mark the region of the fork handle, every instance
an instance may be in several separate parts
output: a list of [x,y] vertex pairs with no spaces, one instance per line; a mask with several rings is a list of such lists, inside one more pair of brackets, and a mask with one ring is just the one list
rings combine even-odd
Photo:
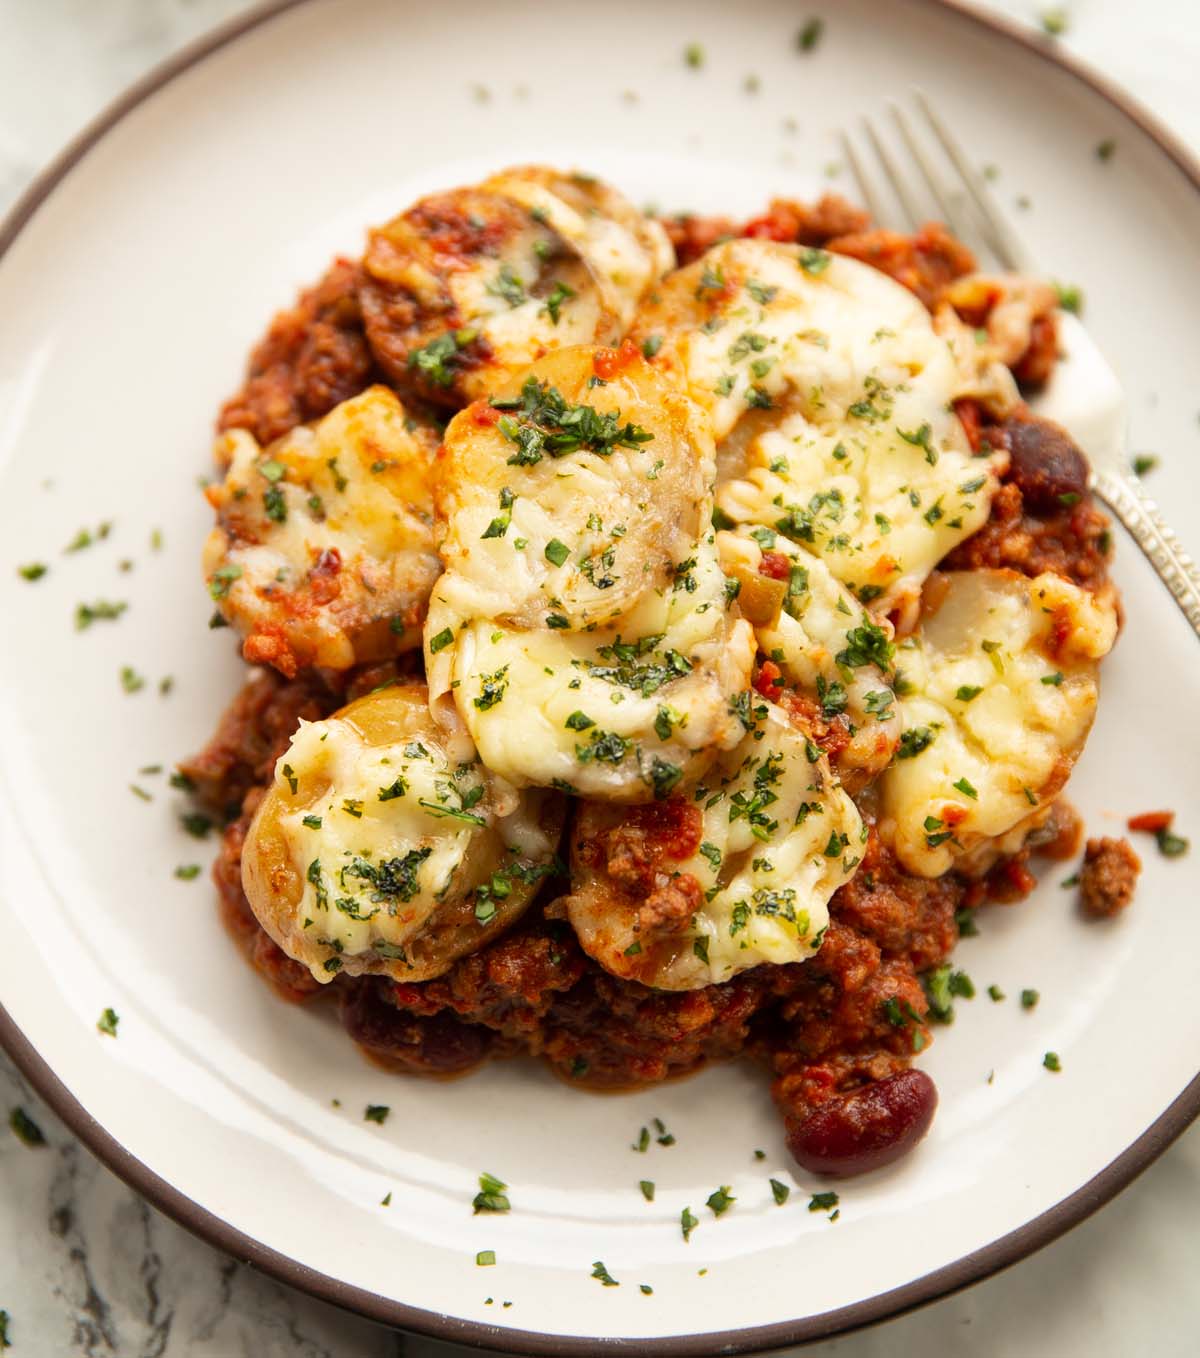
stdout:
[[1157,506],[1133,479],[1116,472],[1104,471],[1096,474],[1094,490],[1130,533],[1172,595],[1196,634],[1200,637],[1200,570],[1162,516]]

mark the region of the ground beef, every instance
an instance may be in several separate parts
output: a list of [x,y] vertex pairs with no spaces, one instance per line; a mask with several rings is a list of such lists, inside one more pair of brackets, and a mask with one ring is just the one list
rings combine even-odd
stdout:
[[1133,897],[1141,867],[1140,859],[1126,839],[1099,838],[1088,840],[1080,876],[1080,891],[1082,907],[1087,914],[1097,917],[1112,917],[1128,906]]
[[359,292],[363,276],[359,264],[339,257],[316,285],[302,292],[294,306],[277,313],[262,340],[252,350],[243,387],[222,406],[218,429],[246,428],[262,445],[279,438],[300,423],[319,418],[339,403],[359,393],[378,378],[364,334]]
[[879,228],[837,236],[827,242],[827,248],[834,252],[856,258],[886,273],[914,293],[931,310],[944,287],[958,277],[974,272],[976,266],[973,254],[938,222],[923,225],[912,237]]

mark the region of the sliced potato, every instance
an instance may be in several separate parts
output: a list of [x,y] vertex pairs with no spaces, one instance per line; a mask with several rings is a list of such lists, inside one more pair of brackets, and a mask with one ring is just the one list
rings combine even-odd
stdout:
[[919,631],[896,651],[903,730],[895,759],[881,780],[881,833],[892,841],[904,868],[918,876],[935,877],[1027,821],[1036,824],[1036,813],[1050,803],[1064,785],[1090,731],[1098,696],[1098,663],[1114,643],[1118,622],[1111,592],[1091,594],[1054,574],[1029,579],[1012,572],[982,570],[947,574],[932,593],[938,607],[924,618]]
[[551,354],[502,387],[491,400],[459,413],[447,428],[436,481],[438,540],[442,559],[457,588],[470,593],[473,613],[524,627],[544,626],[550,617],[564,618],[571,629],[616,623],[650,593],[668,588],[706,529],[714,454],[706,425],[690,401],[639,358],[613,369],[611,350],[579,347]]
[[825,558],[832,573],[879,613],[915,603],[921,583],[939,559],[987,520],[1000,458],[974,458],[953,400],[978,387],[977,363],[936,334],[929,312],[909,291],[870,266],[822,251],[758,240],[732,240],[712,248],[700,261],[672,275],[640,312],[633,334],[660,344],[655,363],[678,374],[693,398],[712,413],[721,471],[716,504],[729,521],[773,528]]
[[243,851],[243,885],[254,913],[272,940],[323,983],[338,975],[384,974],[397,980],[420,981],[442,974],[460,956],[478,949],[519,917],[553,869],[562,819],[562,800],[540,791],[517,795],[480,766],[466,742],[452,740],[431,719],[425,686],[411,682],[367,694],[324,721],[302,723],[276,767],[274,780],[251,825]]
[[803,961],[819,949],[827,922],[829,898],[857,869],[866,835],[859,813],[812,741],[773,704],[759,703],[752,731],[735,749],[724,754],[691,796],[664,807],[627,809],[587,802],[577,818],[572,847],[572,891],[549,909],[567,916],[586,952],[614,975],[666,990],[692,989],[726,981],[744,969],[767,963],[778,965]]
[[444,721],[456,710],[488,766],[518,786],[549,785],[591,796],[635,801],[664,796],[740,738],[741,723],[730,703],[748,684],[754,644],[749,628],[730,607],[710,528],[712,447],[706,424],[690,401],[637,357],[581,347],[546,357],[492,400],[459,413],[447,430],[437,485],[438,532],[446,572],[439,583],[426,625],[426,664],[434,706]]
[[673,262],[670,246],[660,228],[643,217],[619,193],[595,180],[537,167],[523,167],[496,174],[479,186],[430,195],[369,236],[361,295],[367,337],[377,360],[395,383],[441,405],[460,406],[493,390],[509,373],[558,348],[583,343],[609,343],[621,338],[646,287]]
[[217,524],[204,545],[203,564],[211,593],[222,615],[243,634],[246,659],[271,664],[290,677],[308,664],[344,669],[358,663],[388,658],[418,645],[430,590],[441,569],[433,544],[431,473],[437,439],[433,429],[410,418],[393,392],[375,386],[337,407],[314,426],[300,426],[265,450],[244,430],[230,430],[219,438],[217,454],[226,469],[223,480],[206,491],[217,513]]

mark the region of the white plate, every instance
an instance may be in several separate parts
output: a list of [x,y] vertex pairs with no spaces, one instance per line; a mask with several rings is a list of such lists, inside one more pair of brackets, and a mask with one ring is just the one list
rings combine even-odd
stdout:
[[[528,1063],[497,1064],[454,1084],[393,1079],[366,1064],[329,1016],[282,1005],[240,961],[216,921],[208,881],[178,882],[173,867],[198,858],[162,777],[136,773],[199,747],[241,676],[228,633],[211,632],[196,556],[209,518],[194,482],[208,467],[207,429],[265,318],[328,259],[420,191],[525,157],[580,164],[666,206],[740,210],[816,188],[837,151],[832,129],[919,75],[983,161],[1000,165],[1003,196],[1033,199],[1020,224],[1050,269],[1089,291],[1088,320],[1131,392],[1137,425],[1167,446],[1194,447],[1200,197],[1162,145],[1077,77],[985,26],[927,0],[846,0],[828,9],[824,40],[811,56],[795,51],[796,8],[788,3],[523,5],[461,0],[452,13],[382,0],[310,0],[244,30],[156,87],[18,210],[0,269],[0,751],[0,913],[4,1041],[43,1094],[116,1170],[205,1237],[320,1295],[416,1330],[529,1353],[594,1352],[619,1335],[641,1352],[704,1354],[777,1346],[877,1318],[976,1278],[1048,1240],[1130,1179],[1196,1112],[1200,1017],[1192,979],[1200,942],[1196,857],[1167,863],[1150,850],[1136,907],[1113,924],[1082,924],[1053,874],[1025,906],[990,910],[957,956],[979,985],[1042,991],[1036,1011],[976,998],[923,1061],[942,1093],[930,1138],[902,1165],[843,1186],[839,1221],[806,1210],[810,1180],[777,1208],[766,1179],[793,1177],[763,1076],[743,1063],[629,1097],[583,1097]],[[1194,638],[1130,543],[1120,540],[1117,573],[1127,604],[1127,630],[1107,669],[1101,715],[1072,791],[1096,834],[1138,809],[1178,807],[1186,834],[1200,794],[1194,744],[1200,685]],[[1162,479],[1177,528],[1200,542],[1200,474],[1179,457]],[[511,1215],[472,1218],[469,1204],[481,1169],[511,1183]],[[130,601],[121,621],[73,630],[74,605],[101,597]],[[656,1114],[678,1135],[675,1148],[631,1151],[636,1130]],[[78,527],[111,518],[112,536],[83,553],[61,554]],[[702,1204],[717,1185],[731,1184],[737,1205],[717,1222]],[[31,586],[12,569],[31,558],[51,561],[51,575]],[[127,697],[117,675],[127,663],[152,681]],[[95,1031],[104,1006],[121,1014],[116,1041]],[[702,1219],[687,1245],[677,1223],[686,1204]],[[362,1120],[367,1102],[391,1105],[385,1127]],[[589,1275],[598,1258],[623,1285],[604,1288]],[[681,60],[693,40],[708,53],[699,72]],[[1112,135],[1119,152],[1104,165],[1091,152]],[[1061,1053],[1063,1074],[1042,1069],[1047,1049]],[[641,1177],[658,1183],[652,1206],[637,1191]]]

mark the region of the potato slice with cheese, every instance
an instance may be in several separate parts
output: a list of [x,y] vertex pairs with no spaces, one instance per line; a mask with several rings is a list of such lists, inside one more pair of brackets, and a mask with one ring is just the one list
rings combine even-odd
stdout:
[[1052,801],[1064,785],[1090,731],[1098,696],[1098,663],[1114,643],[1118,621],[1110,590],[1091,594],[1053,573],[1030,579],[1012,572],[983,570],[936,576],[928,593],[931,604],[918,632],[896,650],[903,729],[896,758],[881,780],[881,833],[892,841],[902,865],[917,876],[934,877],[1009,831]]
[[640,359],[623,362],[610,350],[579,347],[550,355],[499,390],[491,399],[460,413],[447,428],[436,480],[438,539],[442,561],[453,579],[447,586],[469,612],[522,625],[578,628],[617,622],[648,594],[669,588],[707,526],[714,449],[706,425],[690,401]]
[[383,369],[396,384],[438,404],[456,407],[491,391],[507,374],[562,346],[619,340],[647,286],[674,262],[663,229],[645,219],[616,191],[591,178],[525,166],[496,174],[479,186],[430,195],[369,236],[361,298],[368,342]]
[[772,527],[824,557],[833,573],[865,602],[879,599],[878,611],[915,601],[921,582],[940,558],[985,522],[996,485],[995,458],[975,458],[951,403],[977,383],[973,364],[936,333],[929,312],[909,291],[871,266],[822,251],[758,240],[735,240],[716,246],[695,264],[672,275],[640,313],[634,333],[658,353],[655,362],[679,374],[693,398],[711,411],[722,464],[717,507],[728,520]]
[[616,317],[621,333],[629,328],[638,305],[647,290],[675,266],[674,250],[661,224],[638,211],[622,194],[595,177],[581,172],[563,172],[539,165],[508,169],[486,179],[481,187],[526,207],[536,219],[540,219],[584,258],[601,291],[607,312]]
[[477,950],[520,916],[553,868],[562,819],[562,801],[540,791],[516,795],[479,765],[468,742],[448,736],[431,721],[425,686],[409,682],[361,697],[325,721],[303,722],[276,766],[273,783],[250,826],[243,853],[243,883],[250,905],[265,930],[284,951],[324,983],[338,974],[385,974],[397,980],[420,981],[442,974],[459,956]]
[[754,642],[748,626],[731,612],[709,522],[712,446],[706,424],[690,401],[637,357],[581,347],[548,356],[492,399],[458,414],[447,430],[437,483],[438,533],[446,573],[439,582],[426,625],[426,661],[432,699],[443,720],[456,708],[488,767],[519,785],[550,785],[592,796],[638,801],[665,794],[740,738],[740,720],[729,704],[748,684]]
[[272,664],[290,677],[308,664],[344,669],[358,663],[388,658],[418,645],[430,590],[441,569],[433,544],[432,461],[437,439],[433,429],[410,418],[393,392],[376,386],[336,407],[315,426],[300,426],[265,450],[244,430],[229,430],[218,440],[217,457],[226,468],[223,480],[206,490],[218,520],[204,547],[203,564],[210,591],[222,615],[244,635],[244,655],[252,662]]
[[724,572],[739,583],[738,604],[754,627],[759,650],[779,668],[783,680],[793,691],[788,701],[803,699],[813,715],[837,729],[840,747],[832,760],[839,775],[858,788],[887,766],[900,738],[900,720],[890,682],[893,631],[887,619],[876,622],[835,578],[824,559],[809,553],[768,528],[741,529],[716,535]]
[[661,806],[624,809],[597,803],[584,804],[572,840],[572,893],[549,908],[568,917],[585,951],[614,975],[666,990],[692,989],[726,981],[741,971],[765,963],[778,965],[803,961],[819,949],[827,922],[829,897],[857,870],[866,833],[857,809],[803,729],[796,726],[773,704],[759,703],[752,730],[734,750],[724,753],[691,796]]

